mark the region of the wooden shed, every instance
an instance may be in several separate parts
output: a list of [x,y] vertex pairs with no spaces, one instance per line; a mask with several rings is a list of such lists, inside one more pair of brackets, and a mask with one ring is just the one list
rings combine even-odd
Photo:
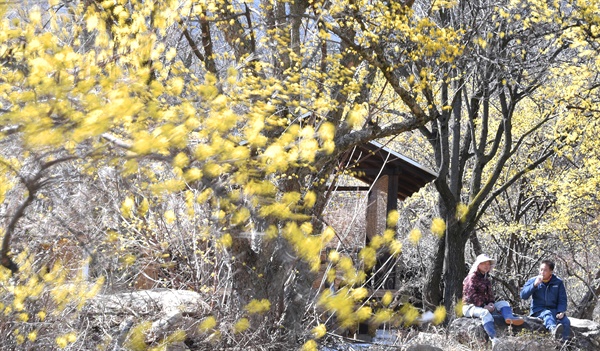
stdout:
[[[343,168],[349,171],[352,177],[361,181],[350,184],[335,184],[335,191],[356,192],[367,192],[364,222],[353,227],[360,227],[362,242],[358,243],[362,246],[368,243],[373,236],[383,233],[386,228],[387,213],[398,209],[398,201],[402,201],[409,197],[437,177],[436,173],[413,160],[408,158],[380,143],[374,141],[370,142],[356,146],[342,157],[340,161]],[[395,267],[384,267],[381,271],[386,272],[385,277],[375,278],[372,283],[384,289],[394,289],[396,284],[393,274],[388,274]],[[384,252],[378,259],[380,265],[387,261],[388,256]],[[376,269],[383,268],[379,265]],[[358,251],[360,247],[354,247]]]

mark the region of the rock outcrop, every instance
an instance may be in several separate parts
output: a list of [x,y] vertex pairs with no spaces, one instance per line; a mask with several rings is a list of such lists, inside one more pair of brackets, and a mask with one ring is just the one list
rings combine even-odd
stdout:
[[[131,341],[131,332],[142,322],[147,322],[141,342],[147,345],[157,344],[177,331],[185,331],[187,340],[171,343],[167,351],[188,351],[200,347],[194,341],[206,341],[207,335],[199,335],[198,324],[212,312],[210,306],[203,300],[201,295],[192,291],[164,289],[154,289],[109,295],[99,295],[88,302],[83,311],[82,321],[86,326],[87,332],[96,335],[99,348],[114,351],[121,351],[127,349],[127,342]],[[403,331],[386,331],[387,339],[375,340],[368,349],[378,350],[377,344],[385,349],[391,345],[402,350],[419,351],[438,351],[448,349],[464,349],[481,350],[490,348],[490,343],[479,319],[467,318],[457,318],[450,323],[446,333],[438,329],[438,333],[428,333],[426,327]],[[523,326],[507,326],[501,317],[497,316],[496,329],[501,341],[494,347],[494,351],[512,351],[516,350],[541,351],[565,349],[563,344],[552,338],[543,325],[541,319],[526,317]],[[578,350],[600,350],[600,325],[590,320],[571,318],[573,337],[568,343]],[[467,347],[452,347],[461,344]]]
[[[192,291],[164,289],[155,289],[108,295],[99,295],[89,301],[84,310],[85,316],[94,324],[96,329],[100,329],[99,334],[109,335],[112,340],[109,350],[120,350],[126,340],[128,334],[139,321],[151,321],[151,325],[144,332],[146,343],[150,344],[166,337],[177,330],[183,330],[193,334],[201,318],[209,313],[210,307],[203,301],[198,293]],[[185,350],[189,349],[182,343],[175,343],[168,348],[173,351]]]
[[[505,324],[501,316],[495,317],[495,324],[498,335],[501,341],[493,350],[517,350],[540,351],[547,350],[553,345],[559,348],[563,346],[560,340],[554,340],[548,332],[540,319],[531,317],[525,317],[525,323],[521,326],[514,326]],[[471,346],[482,346],[489,340],[483,328],[480,319],[468,318],[457,318],[448,326],[449,336],[463,344]],[[570,318],[572,330],[572,339],[567,342],[578,349],[587,350],[600,350],[600,325],[592,321],[574,318]]]

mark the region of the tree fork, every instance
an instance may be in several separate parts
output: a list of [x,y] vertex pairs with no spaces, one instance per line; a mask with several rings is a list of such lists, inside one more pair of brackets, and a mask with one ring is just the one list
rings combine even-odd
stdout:
[[27,179],[19,174],[15,169],[9,166],[18,176],[26,188],[28,193],[26,200],[22,203],[12,217],[8,225],[2,241],[2,247],[0,251],[0,264],[11,271],[13,275],[18,272],[18,265],[10,258],[10,245],[14,231],[18,222],[24,215],[26,209],[34,200],[39,189],[41,189],[48,180],[40,180],[46,170],[57,164],[75,159],[75,156],[66,156],[68,157],[59,158],[55,160],[44,163],[34,177]]
[[29,194],[27,198],[19,207],[13,216],[8,226],[2,242],[2,248],[0,252],[0,261],[3,267],[8,268],[15,275],[18,271],[18,267],[16,263],[11,259],[10,254],[10,245],[13,233],[17,223],[24,214],[25,210],[33,201],[35,197],[35,188],[32,186],[30,190],[28,186]]

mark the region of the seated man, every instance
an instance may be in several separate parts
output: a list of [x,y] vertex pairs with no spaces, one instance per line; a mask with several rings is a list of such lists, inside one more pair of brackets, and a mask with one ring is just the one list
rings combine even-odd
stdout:
[[507,324],[517,325],[522,325],[524,322],[523,318],[514,316],[511,308],[508,302],[504,301],[496,301],[492,289],[491,281],[489,280],[488,274],[496,262],[484,254],[478,256],[471,268],[469,273],[463,282],[463,315],[466,317],[481,318],[484,329],[492,341],[492,345],[496,345],[497,341],[492,312],[499,311]]
[[567,296],[565,287],[562,280],[553,274],[555,263],[550,260],[542,260],[539,270],[539,275],[528,280],[525,284],[520,293],[520,297],[525,300],[532,296],[530,315],[542,319],[545,326],[556,338],[560,338],[564,341],[568,339],[570,335],[570,320],[566,317],[567,303]]

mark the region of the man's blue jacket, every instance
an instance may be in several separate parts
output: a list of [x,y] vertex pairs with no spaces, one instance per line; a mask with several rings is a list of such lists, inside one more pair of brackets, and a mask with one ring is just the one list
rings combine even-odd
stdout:
[[553,315],[562,312],[566,312],[567,308],[567,296],[565,287],[563,281],[553,274],[550,280],[546,283],[542,282],[537,287],[533,286],[536,279],[535,277],[528,280],[525,284],[520,293],[520,297],[525,300],[532,296],[530,315],[535,315],[544,310],[551,310]]

